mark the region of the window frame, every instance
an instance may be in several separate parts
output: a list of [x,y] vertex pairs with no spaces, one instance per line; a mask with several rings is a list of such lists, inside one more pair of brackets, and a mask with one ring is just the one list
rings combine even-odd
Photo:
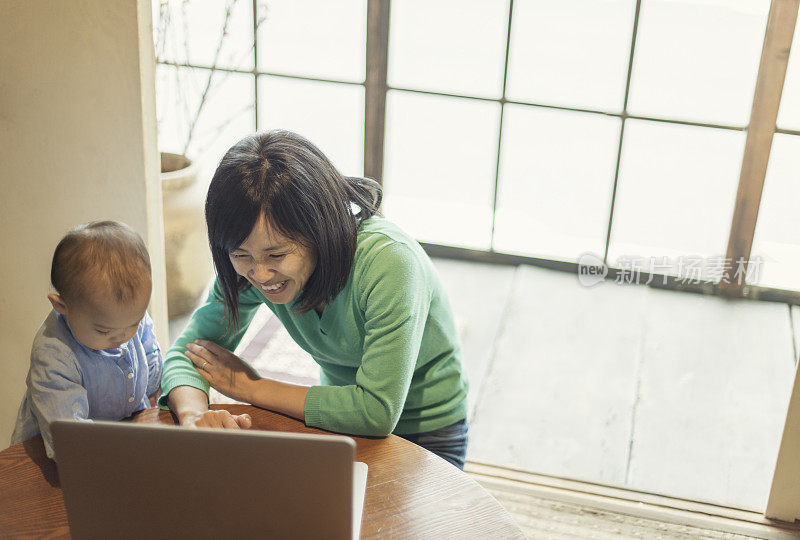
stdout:
[[[259,79],[262,75],[312,81],[363,86],[365,90],[364,171],[366,176],[382,181],[386,119],[386,97],[389,90],[495,102],[501,105],[493,195],[492,238],[490,250],[476,250],[432,243],[421,244],[430,255],[478,262],[511,265],[525,264],[578,274],[581,266],[577,263],[503,253],[493,250],[502,139],[503,115],[507,104],[616,116],[621,119],[619,143],[603,261],[607,265],[608,250],[613,225],[614,209],[626,120],[633,119],[748,132],[740,175],[739,186],[726,255],[729,260],[749,259],[773,135],[779,133],[800,136],[800,131],[778,128],[776,122],[798,11],[798,0],[772,0],[767,24],[750,119],[747,126],[713,124],[633,115],[627,114],[627,107],[642,0],[636,0],[623,108],[620,113],[558,106],[506,99],[510,43],[515,0],[508,0],[508,24],[506,36],[502,94],[498,99],[387,86],[391,0],[367,0],[366,67],[365,80],[360,83],[327,78],[307,77],[258,70],[258,0],[253,0],[254,62],[252,71],[159,61],[163,65],[252,75],[255,93],[254,113],[256,130],[260,129],[258,118]],[[800,446],[800,377],[796,377],[779,456],[765,515],[781,519],[800,518],[800,508],[790,506],[800,495],[800,486],[786,484],[785,479],[800,476],[800,468],[792,450]],[[688,284],[674,277],[640,273],[641,280],[653,287],[800,305],[800,291],[734,283],[730,270],[727,274],[730,284],[705,281]],[[607,279],[615,279],[627,269],[608,267]]]
[[[636,1],[622,112],[615,113],[593,109],[557,106],[527,101],[509,100],[506,95],[514,0],[508,0],[508,18],[505,48],[505,62],[501,97],[496,99],[469,95],[428,91],[387,85],[387,74],[391,0],[368,0],[367,59],[365,87],[367,91],[365,137],[365,174],[382,182],[386,107],[386,95],[389,90],[476,100],[499,103],[501,107],[493,192],[492,225],[490,250],[478,250],[424,242],[423,247],[431,254],[442,257],[498,264],[526,264],[577,273],[581,270],[578,263],[504,253],[494,250],[494,232],[497,207],[504,110],[509,104],[620,117],[620,133],[603,261],[608,268],[607,279],[615,280],[629,270],[608,265],[608,253],[614,221],[614,212],[626,122],[630,119],[747,132],[747,140],[726,256],[729,260],[749,259],[755,228],[758,208],[773,133],[800,135],[800,131],[777,128],[776,121],[792,37],[797,6],[795,0],[772,0],[758,74],[751,116],[748,125],[719,124],[669,119],[629,114],[627,110],[642,0]],[[687,282],[676,277],[639,272],[640,282],[661,288],[800,305],[800,291],[775,288],[736,282],[732,268],[727,270],[722,282],[703,281]],[[748,164],[758,164],[756,171],[745,170]]]

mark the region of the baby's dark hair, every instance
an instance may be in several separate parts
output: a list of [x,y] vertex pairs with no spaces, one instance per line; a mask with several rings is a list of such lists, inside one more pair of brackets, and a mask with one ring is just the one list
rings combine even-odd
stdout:
[[151,266],[148,252],[140,235],[126,224],[115,221],[93,221],[75,227],[62,238],[54,252],[51,268],[51,283],[58,293],[67,300],[77,300],[99,281],[110,293],[116,302],[128,302],[134,299],[140,287],[151,283]]

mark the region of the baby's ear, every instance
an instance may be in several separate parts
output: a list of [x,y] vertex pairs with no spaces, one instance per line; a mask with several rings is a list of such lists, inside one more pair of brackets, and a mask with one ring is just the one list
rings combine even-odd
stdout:
[[62,315],[66,315],[66,305],[60,295],[55,293],[52,293],[47,296],[52,305],[54,310]]

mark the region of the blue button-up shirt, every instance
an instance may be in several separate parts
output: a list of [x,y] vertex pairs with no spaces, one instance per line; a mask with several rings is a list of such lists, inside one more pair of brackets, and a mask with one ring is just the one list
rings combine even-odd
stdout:
[[49,424],[56,419],[101,420],[119,420],[149,406],[148,397],[156,393],[160,385],[163,357],[154,334],[152,320],[147,312],[140,323],[136,335],[118,348],[96,351],[85,346],[77,340],[62,315],[52,310],[34,337],[31,355],[31,364],[27,379],[27,391],[21,404],[11,444],[23,441],[41,432],[48,457],[55,459]]

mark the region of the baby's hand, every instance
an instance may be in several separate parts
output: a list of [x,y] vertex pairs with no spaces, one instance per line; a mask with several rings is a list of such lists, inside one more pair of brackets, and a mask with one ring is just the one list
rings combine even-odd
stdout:
[[157,406],[161,393],[160,388],[156,393],[148,397],[150,407],[152,408]]

